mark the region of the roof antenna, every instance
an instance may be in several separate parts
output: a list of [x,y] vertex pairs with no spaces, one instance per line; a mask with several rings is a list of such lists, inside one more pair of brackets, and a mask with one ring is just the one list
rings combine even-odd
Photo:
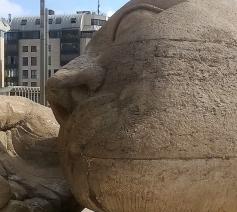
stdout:
[[8,17],[8,21],[10,24],[12,20],[12,16],[9,12]]
[[99,16],[100,14],[100,0],[98,0],[98,9],[97,12]]

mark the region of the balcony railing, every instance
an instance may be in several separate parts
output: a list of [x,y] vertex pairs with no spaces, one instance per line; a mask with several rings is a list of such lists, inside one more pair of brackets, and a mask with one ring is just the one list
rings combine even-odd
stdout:
[[40,101],[40,88],[38,87],[33,87],[17,86],[14,86],[10,87],[0,88],[0,95],[15,96],[19,96],[27,98],[37,103],[41,102]]

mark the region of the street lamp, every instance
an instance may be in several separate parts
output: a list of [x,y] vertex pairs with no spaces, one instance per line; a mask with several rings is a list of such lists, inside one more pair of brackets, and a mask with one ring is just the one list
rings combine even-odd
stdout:
[[49,41],[48,34],[48,9],[45,8],[45,0],[40,0],[40,102],[42,105],[46,105],[45,90],[46,81],[47,77],[48,67],[48,39]]

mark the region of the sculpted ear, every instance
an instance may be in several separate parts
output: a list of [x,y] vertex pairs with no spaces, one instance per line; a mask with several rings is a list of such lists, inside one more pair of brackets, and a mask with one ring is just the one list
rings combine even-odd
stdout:
[[[128,41],[142,40],[145,38],[140,36],[144,33],[144,29],[147,27],[145,26],[150,26],[152,22],[154,17],[154,13],[159,13],[163,11],[164,10],[154,5],[146,3],[141,3],[133,6],[129,7],[120,14],[118,19],[115,24],[112,37],[113,41],[121,41],[119,42]],[[148,33],[149,35],[150,30],[148,31],[145,30],[145,34]]]
[[[77,58],[60,70],[52,77],[47,81],[46,90],[47,100],[48,100],[57,120],[60,124],[64,123],[72,112],[74,108],[78,102],[83,101],[89,97],[89,93],[94,92],[100,87],[104,79],[105,70],[98,64],[96,59],[89,57],[85,55]],[[77,99],[75,101],[73,94],[76,92]]]

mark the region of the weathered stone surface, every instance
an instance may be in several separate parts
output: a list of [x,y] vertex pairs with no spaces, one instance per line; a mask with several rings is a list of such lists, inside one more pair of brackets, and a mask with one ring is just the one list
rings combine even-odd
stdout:
[[[72,195],[59,167],[58,158],[57,138],[58,134],[59,126],[50,108],[44,107],[27,99],[18,97],[9,97],[1,96],[0,107],[0,209],[11,199],[17,201],[12,201],[4,209],[5,212],[22,211],[26,208],[32,212],[42,210],[46,212],[53,211],[47,206],[43,207],[44,203],[48,203],[52,209],[58,212],[63,211],[69,211],[64,205],[71,201]],[[2,175],[6,180],[2,179]]]
[[11,200],[7,206],[7,207],[0,211],[3,212],[31,212],[30,210],[24,202],[15,200]]
[[54,163],[57,159],[56,138],[58,134],[58,125],[50,109],[46,107],[43,107],[27,99],[19,97],[9,97],[1,96],[0,113],[0,129],[1,131],[0,136],[2,145],[7,152],[13,156],[18,156],[25,160],[30,161],[34,161],[34,163],[47,163],[48,166],[50,163]]
[[10,187],[8,183],[4,178],[0,176],[0,209],[2,208],[7,204],[11,197],[11,191]]
[[34,199],[29,199],[25,200],[26,205],[30,208],[31,212],[56,212],[53,207],[47,200],[38,198],[32,198]]
[[[3,178],[7,178],[7,172],[1,163],[0,164],[0,176],[5,177]],[[1,153],[0,152],[0,154],[1,154]]]
[[122,211],[131,212],[157,211],[196,212],[237,211],[237,171],[237,96],[237,26],[237,1],[215,0],[132,0],[112,17],[102,29],[94,37],[87,50],[86,54],[72,61],[48,81],[47,95],[54,112],[61,126],[59,134],[63,165],[75,197],[85,206],[96,211],[118,212]]
[[21,185],[14,181],[9,181],[9,186],[10,184],[11,191],[14,196],[13,198],[16,200],[22,200],[26,199],[28,195],[26,189],[22,186]]

